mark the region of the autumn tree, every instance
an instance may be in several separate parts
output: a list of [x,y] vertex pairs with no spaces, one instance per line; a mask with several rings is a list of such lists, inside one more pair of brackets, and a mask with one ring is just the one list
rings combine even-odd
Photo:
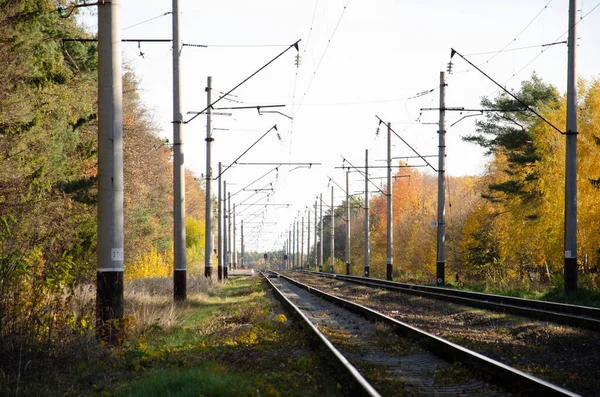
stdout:
[[[564,200],[564,166],[565,146],[564,137],[551,126],[530,112],[493,112],[485,120],[477,124],[479,134],[466,139],[488,148],[491,159],[485,178],[488,182],[483,195],[489,204],[484,209],[493,222],[479,222],[480,228],[474,226],[477,216],[470,221],[471,228],[465,230],[463,249],[466,255],[466,265],[476,268],[483,265],[494,266],[501,262],[503,268],[501,273],[505,279],[516,279],[526,282],[548,280],[552,274],[562,275]],[[598,221],[594,207],[599,194],[593,187],[593,181],[597,176],[595,168],[600,159],[594,137],[594,131],[598,126],[598,82],[586,83],[582,81],[579,87],[582,99],[579,112],[578,190],[578,224],[579,258],[587,258],[595,263],[598,257]],[[565,127],[565,98],[559,95],[556,89],[534,75],[530,81],[524,82],[517,96],[539,113],[554,126],[560,129]],[[501,94],[495,101],[483,100],[482,104],[488,108],[508,110],[519,103]],[[475,256],[471,255],[483,241],[487,247],[493,247],[493,255]]]
[[18,345],[35,349],[49,344],[57,338],[56,329],[74,315],[66,307],[65,295],[72,291],[77,280],[88,279],[94,273],[95,255],[96,151],[95,134],[97,70],[96,46],[79,43],[62,43],[62,38],[87,36],[72,19],[60,19],[56,9],[59,2],[47,0],[20,0],[0,3],[0,157],[3,163],[0,172],[0,349],[9,350]]

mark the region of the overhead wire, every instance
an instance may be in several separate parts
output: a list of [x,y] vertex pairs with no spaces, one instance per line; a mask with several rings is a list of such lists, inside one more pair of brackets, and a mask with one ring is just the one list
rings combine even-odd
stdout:
[[[515,37],[508,42],[501,50],[487,52],[493,54],[490,58],[483,62],[478,65],[480,66],[488,63],[491,61],[501,53],[512,50],[506,50],[510,45],[517,41],[520,36],[528,29],[547,8],[551,4],[553,0],[549,0],[546,4]],[[455,73],[464,73],[470,71],[474,69],[468,69],[460,71],[454,72]],[[480,56],[486,53],[479,53]],[[471,55],[477,55],[476,53]]]
[[[158,78],[165,87],[170,89],[173,87],[168,82],[164,80],[163,76],[160,75],[154,68],[149,61],[160,61],[160,59],[155,59],[147,58],[143,52],[142,53],[139,47],[137,49],[129,42],[125,42],[128,47],[134,52],[138,51],[138,57],[143,59],[146,64],[150,69]],[[166,57],[162,59],[166,59]]]
[[432,88],[434,89],[427,90],[408,97],[397,98],[378,100],[361,101],[353,102],[342,102],[320,103],[313,103],[298,105],[299,106],[348,106],[355,105],[376,104],[383,103],[400,102],[409,100],[421,97],[426,95],[435,91],[440,88]]
[[517,35],[517,36],[508,43],[499,51],[495,53],[492,57],[488,59],[488,60],[484,62],[487,63],[494,59],[497,55],[501,53],[509,47],[512,43],[516,42],[519,37],[534,23],[537,19],[547,8],[552,2],[554,0],[549,0],[548,2],[535,16]]
[[360,202],[354,198],[355,197],[348,192],[342,187],[332,178],[328,176],[327,176],[331,182],[332,182],[340,189],[345,193],[347,193],[349,197],[351,197],[355,202],[361,209],[365,209],[364,208]]
[[172,14],[171,10],[162,14],[151,18],[134,24],[127,27],[120,29],[123,31],[146,23],[157,19],[167,15]]
[[280,47],[285,47],[289,44],[211,44],[189,43],[182,43],[182,47],[205,48],[257,48]]
[[[561,44],[566,44],[566,41],[560,41],[562,42],[558,42],[543,44],[539,44],[521,47],[504,50],[502,51],[504,52],[508,52],[517,51],[536,48],[542,47],[546,47]],[[493,54],[498,53],[498,50],[494,51],[491,51],[475,53],[465,54],[465,56],[476,56]]]
[[[504,81],[501,87],[495,90],[486,96],[495,95],[502,90],[506,91],[504,87],[505,87],[507,83],[519,74],[534,62],[545,52],[555,45],[545,45],[541,51],[517,71],[512,74],[509,78]],[[574,27],[599,7],[600,7],[600,2],[584,15],[581,16],[579,20],[575,23],[573,27]],[[558,43],[563,43],[559,41],[568,34],[571,28],[569,28],[554,40],[551,44]],[[562,134],[562,132],[555,127],[551,126],[558,131]],[[473,65],[473,69],[469,69],[471,70],[476,69],[475,65]],[[497,82],[496,84],[500,86]]]
[[[302,54],[302,57],[304,57],[306,53],[312,34],[318,6],[319,0],[316,0],[311,21],[306,40]],[[298,75],[299,71],[300,62],[298,60],[295,76],[292,98],[292,112],[294,111],[294,107],[296,92]]]
[[326,46],[316,67],[311,77],[311,78],[298,106],[299,109],[294,113],[294,117],[296,117],[298,112],[311,87],[315,77],[316,76],[325,57],[328,52],[331,43],[339,27],[347,9],[351,1],[352,0],[348,0],[348,1],[343,7],[343,9],[332,33],[327,42]]
[[368,176],[368,174],[367,174],[358,168],[353,165],[349,160],[340,155],[340,157],[342,157],[343,161],[344,162],[348,162],[349,165],[366,178],[380,193],[385,194]]
[[[528,62],[516,72],[511,75],[504,83],[504,85],[515,77],[530,65],[542,55],[547,49],[552,46],[545,46],[541,51],[541,52]],[[600,2],[584,15],[580,17],[580,19],[575,23],[573,27],[577,26],[578,24],[600,6]],[[564,33],[557,37],[554,41],[555,43],[562,39],[566,35],[567,35],[572,28],[568,28]]]
[[290,45],[283,51],[269,61],[239,83],[231,89],[224,95],[221,96],[210,104],[204,109],[200,112],[196,113],[197,114],[186,121],[183,121],[183,124],[188,124],[196,118],[210,107],[212,107],[221,100],[228,95],[245,83],[271,64],[292,48],[296,48],[297,51],[300,40],[297,40],[296,42]]
[[[311,38],[317,11],[319,0],[316,0],[312,18],[307,36],[306,42],[302,54],[302,58],[305,55]],[[300,62],[301,57],[297,57],[296,66],[296,70],[294,80],[292,95],[292,114],[294,114],[295,102],[298,76],[299,72]],[[288,160],[291,159],[292,150],[292,146],[294,126],[294,118],[292,117],[290,129],[290,137],[288,155]]]

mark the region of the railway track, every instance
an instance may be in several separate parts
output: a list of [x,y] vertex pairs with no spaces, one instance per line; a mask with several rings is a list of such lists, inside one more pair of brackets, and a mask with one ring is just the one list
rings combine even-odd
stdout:
[[372,308],[389,316],[478,352],[484,355],[582,395],[597,395],[600,388],[600,377],[597,376],[600,365],[600,339],[597,332],[588,329],[556,324],[551,322],[471,307],[465,305],[401,293],[393,290],[358,284],[335,277],[317,277],[312,274],[295,272],[292,276],[305,284],[337,296]]
[[574,396],[575,394],[465,348],[366,307],[332,295],[280,274],[274,273],[277,277],[267,278],[278,298],[304,322],[330,350],[352,379],[353,389],[350,395],[361,395],[376,396],[380,395],[491,396],[523,395],[546,396]]
[[382,288],[407,294],[450,302],[483,309],[496,311],[558,323],[571,326],[580,327],[600,331],[600,309],[592,307],[565,304],[497,295],[449,289],[444,288],[402,283],[377,279],[354,276],[337,275],[314,272],[303,272],[312,275],[328,278],[333,278],[367,286]]

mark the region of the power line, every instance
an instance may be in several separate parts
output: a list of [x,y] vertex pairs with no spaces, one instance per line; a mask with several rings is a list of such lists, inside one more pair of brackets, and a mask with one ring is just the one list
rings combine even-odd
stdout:
[[[547,8],[553,0],[549,0],[547,4],[541,9],[527,25],[511,40],[500,50],[468,55],[467,56],[471,55],[475,55],[494,54],[490,58],[478,65],[480,66],[488,63],[501,53],[506,51],[507,48],[512,44],[517,41],[517,40],[537,19]],[[462,73],[471,71],[473,69],[469,69],[462,71],[456,73]],[[513,50],[507,50],[510,51],[515,51]]]
[[[295,106],[295,102],[297,87],[297,83],[299,71],[300,63],[300,59],[297,54],[296,63],[296,69],[292,93],[292,112],[294,112]],[[311,38],[319,0],[316,0],[312,18],[309,30],[307,34],[306,44],[303,51],[302,56],[304,56],[307,50],[310,39]],[[288,153],[290,159],[291,157],[293,139],[294,123],[294,119],[292,116],[291,120],[289,149]]]
[[278,171],[279,166],[274,167],[274,168],[262,175],[260,177],[248,184],[244,187],[233,194],[230,196],[233,197],[244,190],[260,180],[268,175],[274,171]]
[[[330,45],[340,24],[351,1],[352,0],[348,0],[348,2],[343,6],[343,10],[331,35],[327,42],[325,49],[310,80],[306,90],[303,95],[301,99],[299,107],[300,107],[309,91],[311,87],[315,77],[318,72],[323,61],[328,51]],[[296,117],[297,112],[293,116]]]
[[[392,132],[406,145],[417,155],[435,172],[438,172],[428,161],[409,144],[393,129],[390,127],[388,127],[390,130]],[[379,120],[379,124],[386,124],[382,119],[377,116],[375,117]]]
[[489,62],[502,52],[519,38],[537,19],[547,8],[553,0],[549,0],[548,2],[525,27],[519,32],[515,38],[510,41],[499,51],[495,53],[492,57],[488,59],[485,63]]
[[214,105],[238,88],[253,77],[272,63],[292,48],[296,48],[297,51],[299,47],[298,47],[300,40],[299,40],[294,43],[290,45],[283,51],[269,61],[238,84],[231,89],[225,94],[210,104],[203,110],[186,121],[183,121],[184,125],[189,123],[209,108],[213,107]]
[[540,44],[521,47],[504,50],[491,51],[475,53],[465,54],[465,56],[478,56],[483,55],[496,54],[500,52],[509,52],[522,50],[529,49],[544,47],[547,47],[560,44],[565,44],[568,42],[564,41],[559,41],[561,42],[556,42],[544,44]]
[[227,171],[232,165],[236,164],[239,159],[250,150],[261,140],[272,130],[275,129],[277,132],[277,126],[275,125],[269,129],[257,140],[249,147],[239,156],[220,173],[215,179],[217,179]]
[[[149,61],[154,59],[151,59],[144,56],[145,54],[141,52],[140,47],[140,42],[144,42],[142,41],[138,41],[138,45],[139,57],[143,59],[145,64],[146,64],[151,71],[155,74],[164,86],[172,90],[172,86],[164,80],[163,76],[156,71]],[[126,44],[134,53],[136,50],[134,46],[130,44],[131,40],[121,40],[127,43]],[[171,42],[170,38],[168,41]],[[167,56],[169,55],[168,53]]]
[[122,31],[138,26],[154,20],[170,14],[172,14],[171,10],[160,15],[154,17],[137,23],[121,29]]
[[182,47],[210,48],[259,48],[280,47],[287,47],[289,44],[208,44],[186,43],[182,43]]
[[[306,53],[312,34],[317,9],[319,1],[320,0],[316,0],[311,22],[310,27],[308,31],[306,41],[302,54],[303,58]],[[292,98],[292,111],[294,107],[296,92],[298,75],[299,71],[300,61],[298,58],[297,67],[295,75],[293,91]]]
[[332,182],[340,189],[345,193],[347,193],[355,202],[361,209],[365,209],[364,208],[360,202],[354,198],[354,196],[349,194],[349,192],[348,192],[343,188],[332,178],[328,176],[330,182]]
[[[512,76],[505,81],[504,85],[530,65],[542,55],[550,47],[546,47],[541,50],[541,52],[532,59],[516,72],[512,74]],[[573,27],[579,23],[589,15],[600,6],[600,3],[595,6],[588,12],[584,15],[575,23]],[[562,34],[553,41],[557,42],[560,40],[566,35],[568,34],[571,28],[569,28]]]
[[[298,104],[297,107],[304,106],[345,106],[356,105],[375,104],[382,103],[399,102],[417,98],[424,96],[437,90],[437,88],[423,91],[416,94],[408,97],[387,99],[377,100],[364,101],[352,102],[342,102],[320,103]],[[292,107],[294,106],[292,103]]]
[[552,124],[552,123],[542,116],[529,105],[524,102],[511,92],[505,88],[488,75],[462,55],[455,50],[451,49],[452,52],[451,57],[455,54],[459,55],[460,57],[472,66],[487,78],[495,84],[502,90],[513,98],[527,109],[533,113],[551,127],[560,133],[564,134],[561,130]]
[[[348,162],[349,165],[366,178],[380,193],[385,195],[386,193],[381,190],[374,182],[369,179],[368,175],[364,172],[358,168],[354,166],[351,162],[342,156],[341,156],[344,162]],[[375,167],[371,167],[371,166],[368,168],[377,168]],[[388,166],[384,167],[387,168],[387,167]]]

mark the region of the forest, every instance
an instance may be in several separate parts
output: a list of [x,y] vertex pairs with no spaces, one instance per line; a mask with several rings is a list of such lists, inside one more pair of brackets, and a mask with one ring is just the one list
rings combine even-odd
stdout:
[[[449,282],[543,288],[550,286],[562,288],[563,250],[565,138],[530,112],[512,110],[521,106],[505,93],[493,98],[482,98],[481,104],[484,109],[506,109],[506,112],[490,112],[476,122],[475,132],[464,139],[486,149],[489,160],[484,175],[447,178],[446,201],[446,277]],[[437,176],[427,175],[400,162],[393,172],[392,193],[393,250],[394,278],[435,284],[437,230],[429,224],[437,219]],[[584,288],[597,290],[599,281],[597,275],[600,252],[598,201],[600,197],[600,173],[595,165],[600,161],[600,81],[579,80],[578,145],[578,252],[580,276]],[[554,87],[535,75],[523,82],[516,96],[525,101],[554,125],[565,126],[566,98]],[[386,278],[386,205],[388,190],[384,189],[370,199],[370,264],[372,277]],[[364,198],[351,198],[350,262],[352,274],[363,274],[364,259]],[[334,230],[335,268],[337,272],[344,272],[346,260],[346,201],[334,209]],[[323,220],[323,234],[324,270],[329,271],[331,210]],[[310,264],[315,264],[315,249],[312,249]]]
[[[17,360],[16,352],[44,352],[58,355],[72,339],[93,330],[94,307],[77,305],[79,292],[95,284],[96,270],[97,123],[97,45],[93,42],[64,41],[75,38],[92,38],[73,18],[63,18],[58,10],[63,0],[1,0],[0,5],[0,236],[0,362]],[[483,108],[508,110],[486,113],[467,140],[486,149],[489,162],[483,175],[451,177],[447,180],[446,234],[447,280],[457,284],[545,290],[562,285],[565,138],[527,111],[511,112],[518,105],[506,94],[481,100]],[[168,141],[160,137],[152,114],[141,101],[135,73],[125,68],[123,98],[125,209],[125,279],[130,283],[141,278],[171,278],[173,270],[172,225],[172,153]],[[437,178],[400,163],[394,166],[393,200],[394,276],[397,280],[434,283],[436,256],[436,229],[429,225],[436,217]],[[580,287],[591,292],[599,290],[598,264],[600,260],[600,168],[600,80],[579,81],[578,190],[578,227]],[[202,275],[204,263],[205,196],[202,182],[190,172],[186,172],[186,214],[188,275]],[[565,95],[534,74],[522,84],[516,95],[557,126],[565,126]],[[371,277],[385,277],[386,253],[386,187],[370,201]],[[364,261],[364,201],[358,198],[351,203],[351,273],[361,275]],[[335,261],[338,271],[346,267],[345,201],[335,208]],[[332,218],[329,212],[324,218],[325,271],[329,271],[329,226]],[[264,263],[263,253],[249,252],[245,262]],[[268,261],[280,256],[280,251],[272,251]]]
[[[94,307],[77,310],[72,304],[81,288],[95,284],[96,271],[97,137],[97,45],[93,42],[63,41],[74,38],[91,38],[89,34],[79,27],[74,18],[62,18],[58,10],[63,2],[43,0],[1,1],[0,6],[0,171],[0,353],[29,348],[40,351],[56,349],[73,335],[90,330],[93,326]],[[125,187],[124,198],[126,279],[171,276],[173,264],[172,241],[172,208],[173,202],[171,148],[166,140],[158,136],[152,113],[141,103],[135,74],[127,69],[123,77],[124,173]],[[187,251],[190,275],[199,274],[204,255],[204,218],[205,196],[200,181],[189,171],[186,175]]]

